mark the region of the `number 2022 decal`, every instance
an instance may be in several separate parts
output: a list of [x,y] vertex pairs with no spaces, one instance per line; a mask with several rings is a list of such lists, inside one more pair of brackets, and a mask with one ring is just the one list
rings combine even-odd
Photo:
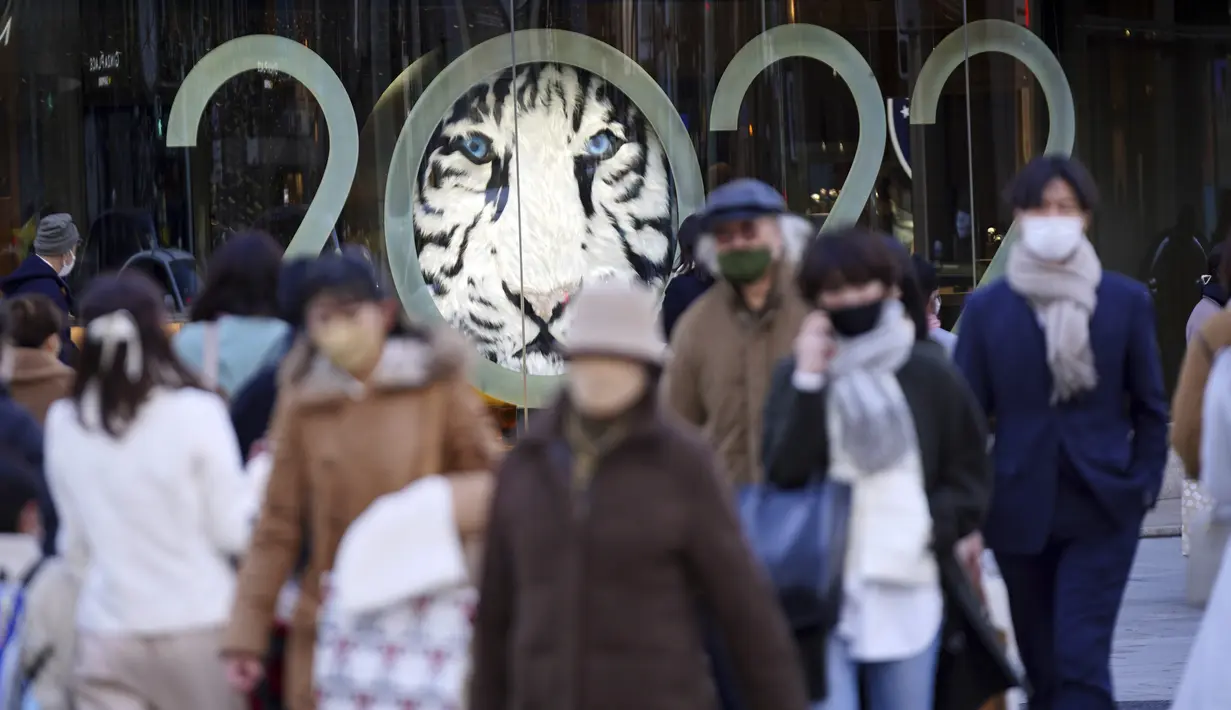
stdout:
[[[443,320],[423,279],[414,247],[413,211],[416,171],[437,122],[470,87],[509,67],[513,55],[519,64],[554,62],[588,70],[625,93],[660,137],[674,178],[678,214],[685,217],[703,206],[704,190],[699,162],[689,134],[671,99],[642,67],[610,44],[569,30],[521,30],[483,42],[450,63],[434,78],[413,105],[396,141],[384,197],[384,227],[387,252],[398,293],[406,309],[430,321]],[[205,55],[186,76],[172,104],[167,137],[168,147],[195,147],[197,128],[209,99],[226,81],[245,72],[272,65],[303,84],[318,101],[326,120],[330,149],[320,187],[286,253],[313,256],[323,248],[341,213],[353,182],[359,157],[359,131],[352,104],[340,78],[319,55],[293,40],[273,35],[253,35],[230,40]],[[831,30],[806,23],[774,27],[752,39],[732,59],[718,82],[710,112],[710,131],[735,131],[739,110],[751,82],[774,62],[791,57],[807,57],[827,64],[841,77],[855,98],[860,124],[860,134],[852,168],[822,232],[855,222],[872,194],[888,138],[882,93],[870,66],[851,43]],[[959,28],[939,42],[921,70],[912,95],[912,124],[932,124],[945,80],[965,61],[967,41],[970,55],[989,52],[1005,53],[1023,62],[1040,83],[1049,108],[1049,132],[1045,153],[1071,154],[1076,126],[1073,96],[1059,61],[1039,38],[1021,26],[1003,20],[980,20]],[[546,404],[560,383],[560,375],[525,375],[478,357],[474,385],[493,398],[533,408]],[[999,275],[1008,248],[1000,249],[982,280]],[[1015,241],[1017,225],[1010,228],[1004,247]]]

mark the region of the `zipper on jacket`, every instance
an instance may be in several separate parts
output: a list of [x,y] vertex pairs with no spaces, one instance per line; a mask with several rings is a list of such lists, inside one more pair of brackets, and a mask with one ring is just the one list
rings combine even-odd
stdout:
[[591,506],[591,482],[587,481],[575,483],[572,488],[572,506],[574,522],[582,526],[588,520]]
[[577,710],[582,707],[582,687],[580,651],[585,649],[584,636],[585,616],[583,610],[586,547],[591,499],[592,480],[574,481],[570,488],[573,519],[573,531],[570,554],[572,558],[570,591],[571,633],[565,633],[568,640],[565,659],[566,671],[562,680],[565,686],[563,695],[566,699],[566,707]]
[[588,452],[580,452],[574,454],[572,465],[573,470],[569,470],[569,484],[574,522],[579,524],[584,522],[589,517],[593,479],[599,464],[600,457],[594,453]]
[[582,708],[584,683],[581,677],[582,662],[581,653],[585,651],[585,616],[584,612],[586,552],[588,542],[589,522],[592,505],[592,494],[601,458],[597,455],[584,455],[574,460],[574,466],[582,465],[586,469],[583,475],[574,470],[571,485],[574,528],[572,556],[573,560],[572,569],[573,575],[571,609],[572,613],[573,631],[569,636],[572,646],[569,650],[570,667],[567,681],[570,685],[568,697],[573,710]]

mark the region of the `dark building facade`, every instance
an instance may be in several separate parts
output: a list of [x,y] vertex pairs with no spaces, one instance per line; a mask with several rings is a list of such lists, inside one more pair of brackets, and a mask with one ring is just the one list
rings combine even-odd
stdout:
[[69,211],[87,236],[77,280],[118,267],[142,252],[173,249],[202,264],[219,241],[252,224],[267,226],[295,252],[314,253],[337,241],[364,244],[386,269],[406,307],[425,318],[443,318],[471,335],[481,356],[475,383],[496,398],[535,406],[549,393],[560,367],[549,346],[567,338],[567,299],[586,279],[627,277],[662,287],[675,265],[675,227],[718,181],[744,175],[768,181],[820,226],[858,221],[891,232],[941,266],[948,315],[956,316],[963,294],[1000,269],[995,257],[1013,222],[1000,191],[1025,160],[1046,151],[1072,152],[1090,165],[1104,196],[1092,236],[1106,267],[1148,282],[1155,293],[1165,365],[1172,380],[1182,355],[1184,320],[1198,298],[1206,251],[1231,229],[1231,16],[1226,3],[1189,0],[335,0],[7,0],[0,22],[0,246],[24,254],[39,213]]

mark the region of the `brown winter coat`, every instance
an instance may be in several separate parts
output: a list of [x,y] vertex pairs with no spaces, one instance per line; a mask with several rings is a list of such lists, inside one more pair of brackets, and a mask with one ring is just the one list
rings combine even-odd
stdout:
[[714,710],[718,703],[700,629],[702,609],[712,617],[730,652],[746,710],[806,710],[806,691],[787,628],[768,585],[745,544],[729,496],[717,479],[717,464],[707,444],[686,424],[658,411],[655,397],[647,397],[620,438],[597,457],[585,487],[574,469],[580,458],[564,441],[569,406],[562,401],[541,416],[508,455],[499,473],[486,545],[474,639],[474,673],[469,710]]
[[1188,344],[1171,407],[1172,416],[1171,443],[1183,463],[1187,476],[1195,481],[1199,476],[1204,392],[1214,357],[1220,349],[1231,345],[1231,311],[1224,310],[1209,317]]
[[794,340],[808,311],[794,284],[794,265],[785,261],[778,265],[774,287],[762,313],[751,313],[730,283],[720,280],[683,313],[672,335],[671,354],[663,382],[665,400],[672,409],[689,422],[703,429],[705,436],[721,458],[730,483],[737,485],[759,482],[763,477],[761,454],[762,413],[774,367],[780,359],[792,353]]
[[[310,551],[298,602],[291,619],[286,666],[290,710],[309,710],[315,706],[311,690],[311,667],[322,572],[330,570],[340,539],[352,521],[375,500],[431,473],[491,472],[500,452],[499,436],[482,402],[465,378],[463,346],[454,334],[442,331],[427,337],[392,338],[366,388],[319,356],[309,359],[302,343],[288,356],[287,371],[303,371],[289,389],[283,389],[272,427],[273,466],[260,519],[241,570],[235,602],[223,653],[265,654],[278,594],[299,556],[306,527]],[[474,500],[458,502],[458,520],[484,519],[487,500],[482,486],[455,485],[455,496],[474,496]]]
[[51,404],[55,401],[70,396],[75,375],[74,370],[61,362],[56,355],[37,348],[14,348],[14,370],[9,386],[11,398],[29,412],[34,419],[42,425]]

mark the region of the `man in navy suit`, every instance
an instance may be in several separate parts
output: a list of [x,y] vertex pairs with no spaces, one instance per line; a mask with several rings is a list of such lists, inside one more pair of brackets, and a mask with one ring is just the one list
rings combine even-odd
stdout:
[[76,352],[68,324],[71,320],[74,304],[72,292],[66,280],[76,264],[76,250],[80,241],[79,233],[70,215],[63,213],[49,215],[41,219],[33,245],[33,253],[28,256],[15,271],[0,281],[0,293],[10,298],[20,295],[37,293],[50,298],[66,316],[65,330],[61,334],[61,360],[70,365],[75,364]]
[[1020,652],[1034,691],[1030,710],[1112,710],[1115,706],[1109,663],[1113,631],[1137,546],[1141,522],[1159,494],[1167,450],[1167,415],[1151,300],[1144,286],[1124,276],[1105,272],[1085,235],[1097,198],[1091,177],[1077,161],[1047,155],[1026,165],[1009,193],[1023,236],[1010,254],[1005,278],[972,294],[963,314],[955,357],[994,426],[995,492],[984,532],[986,543],[994,552],[1007,585]]

